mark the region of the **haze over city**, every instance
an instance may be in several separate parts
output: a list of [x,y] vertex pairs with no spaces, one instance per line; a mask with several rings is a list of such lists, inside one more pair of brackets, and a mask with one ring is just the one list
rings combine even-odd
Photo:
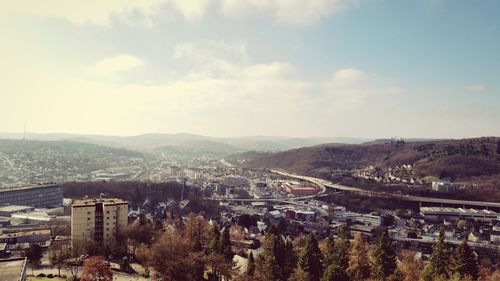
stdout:
[[417,281],[500,281],[500,0],[0,0],[0,281]]
[[204,1],[157,0],[145,1],[95,1],[75,2],[52,0],[42,4],[38,1],[1,1],[0,6],[0,94],[2,102],[0,132],[22,132],[25,124],[28,131],[42,133],[56,132],[125,135],[186,132],[214,136],[280,135],[301,137],[310,136],[384,138],[391,136],[436,138],[456,138],[500,135],[500,97],[499,72],[500,26],[498,18],[500,1],[450,1],[442,0],[396,1],[345,0],[287,1],[222,0]]

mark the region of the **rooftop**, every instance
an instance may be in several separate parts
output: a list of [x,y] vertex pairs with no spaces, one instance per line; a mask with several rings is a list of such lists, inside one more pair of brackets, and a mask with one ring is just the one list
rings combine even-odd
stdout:
[[[0,234],[0,238],[8,238],[21,237],[35,235],[51,235],[51,230],[49,229],[39,229],[37,230],[27,230],[14,232],[8,233],[4,233]],[[1,273],[0,276],[2,276]]]
[[29,210],[33,210],[34,208],[34,207],[18,205],[8,205],[6,206],[0,206],[0,212],[19,212]]
[[26,258],[15,258],[11,259],[8,259],[0,260],[0,277],[1,275],[3,281],[17,281],[21,280],[21,278],[25,269],[26,262]]
[[57,184],[47,184],[43,185],[36,185],[20,187],[14,187],[0,188],[0,192],[16,191],[23,190],[35,189],[42,188],[55,187],[59,187],[59,185]]
[[76,207],[91,206],[96,204],[97,203],[103,203],[104,205],[123,204],[128,204],[128,202],[124,200],[115,198],[95,198],[93,199],[92,199],[75,200],[72,206],[72,207]]
[[489,215],[497,215],[497,213],[493,211],[484,209],[481,210],[477,209],[452,208],[450,207],[422,207],[420,209],[422,213],[431,213],[435,212],[440,213],[447,213],[468,214]]

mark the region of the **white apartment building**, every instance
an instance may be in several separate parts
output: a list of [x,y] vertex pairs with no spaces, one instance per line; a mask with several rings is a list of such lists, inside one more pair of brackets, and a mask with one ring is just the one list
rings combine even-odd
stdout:
[[86,242],[93,241],[98,244],[104,246],[112,241],[116,241],[117,237],[125,234],[125,230],[128,222],[128,202],[120,199],[101,198],[95,199],[76,200],[73,204],[71,210],[71,228],[72,246],[73,250],[80,249]]

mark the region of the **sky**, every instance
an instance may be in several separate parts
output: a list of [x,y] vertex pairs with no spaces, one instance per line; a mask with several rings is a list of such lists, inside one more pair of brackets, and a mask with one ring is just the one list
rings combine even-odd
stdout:
[[372,138],[407,137],[456,138],[500,135],[500,0],[438,0],[161,0],[85,0],[22,0],[14,1],[0,0],[0,132],[22,132],[25,125],[27,131],[42,133],[87,133],[111,135],[133,135],[145,133],[172,133],[183,132],[215,136],[242,136],[261,135],[307,137],[357,137]]

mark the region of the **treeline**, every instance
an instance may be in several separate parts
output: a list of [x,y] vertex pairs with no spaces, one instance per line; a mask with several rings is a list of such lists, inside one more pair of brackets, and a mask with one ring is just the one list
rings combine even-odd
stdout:
[[217,213],[219,206],[214,202],[202,199],[203,197],[199,188],[195,186],[187,185],[183,188],[183,184],[176,182],[164,182],[158,183],[134,181],[123,181],[117,182],[113,181],[103,182],[67,182],[62,185],[64,198],[82,199],[86,196],[90,198],[96,198],[103,194],[107,197],[118,198],[123,199],[129,202],[129,206],[134,207],[142,205],[146,199],[150,199],[150,203],[153,208],[160,202],[165,202],[172,199],[177,201],[183,198],[190,200],[190,208],[186,212],[204,213],[210,215]]
[[[351,242],[349,235],[350,231],[346,226],[341,227],[338,237],[331,237],[319,242],[313,234],[292,240],[281,235],[275,226],[271,226],[263,238],[262,248],[259,254],[249,253],[245,270],[239,269],[233,260],[234,240],[230,226],[220,226],[215,222],[208,222],[201,217],[191,215],[185,222],[180,218],[172,220],[163,230],[158,232],[137,230],[154,229],[146,222],[137,221],[130,227],[136,231],[129,231],[129,240],[139,260],[144,264],[153,268],[163,280],[212,281],[226,280],[251,281],[350,281],[372,280],[411,281],[479,280],[486,281],[500,280],[500,272],[492,272],[484,268],[480,270],[474,253],[465,240],[454,252],[444,240],[444,231],[440,233],[439,239],[434,246],[429,261],[425,262],[415,258],[415,252],[404,251],[398,255],[387,232],[383,231],[373,245],[367,243],[361,234],[357,234]],[[143,233],[150,233],[145,238]]]
[[[142,204],[147,197],[158,201],[164,201],[170,199],[168,198],[177,200],[181,198],[182,194],[182,184],[177,182],[167,182],[157,183],[134,181],[101,181],[99,182],[67,182],[62,185],[64,198],[71,198],[80,199],[86,196],[91,197],[98,197],[101,193],[108,197],[114,197],[126,200],[131,204]],[[184,191],[186,198],[193,196],[198,192],[196,188],[187,185]]]

